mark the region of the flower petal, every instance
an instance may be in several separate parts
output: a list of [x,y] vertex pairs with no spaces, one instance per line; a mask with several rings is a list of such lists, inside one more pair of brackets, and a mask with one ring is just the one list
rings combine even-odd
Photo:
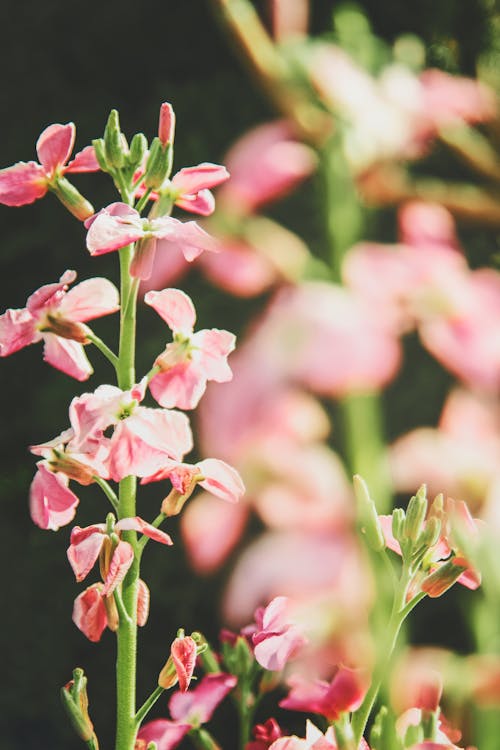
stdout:
[[173,187],[182,194],[195,194],[204,189],[214,187],[227,180],[230,176],[225,166],[205,162],[195,166],[183,168],[176,173],[172,180]]
[[79,500],[77,496],[67,487],[68,481],[63,475],[51,473],[41,461],[37,466],[38,470],[30,488],[30,514],[33,522],[41,528],[57,531],[60,526],[66,525],[73,520]]
[[11,167],[0,170],[0,203],[9,206],[16,206],[27,205],[44,196],[47,192],[47,182],[45,172],[42,166],[32,161],[27,163],[20,162]]
[[115,312],[119,309],[119,294],[115,286],[105,278],[93,278],[81,282],[67,292],[59,307],[59,312],[73,321],[82,322]]
[[41,339],[41,336],[35,326],[35,321],[33,317],[27,309],[10,309],[0,316],[0,356],[5,357]]
[[181,332],[185,334],[190,334],[193,330],[196,319],[196,312],[192,301],[189,296],[179,289],[170,288],[159,291],[149,291],[144,298],[145,303],[151,306],[162,318],[167,324],[173,332]]
[[[67,556],[76,578],[79,582],[85,579],[97,560],[106,537],[101,528],[88,527],[87,529],[80,529],[80,527],[74,527],[71,537],[71,543],[67,551]],[[79,532],[85,532],[80,535]]]
[[59,168],[66,164],[73,149],[76,131],[74,123],[69,123],[65,125],[57,124],[53,124],[46,128],[39,137],[36,146],[38,157],[46,172],[50,177]]
[[83,346],[75,341],[63,338],[51,333],[46,332],[41,335],[45,342],[44,351],[44,359],[47,363],[80,381],[86,380],[92,374],[93,369],[88,360],[84,351]]
[[205,490],[218,497],[229,502],[237,502],[241,498],[245,491],[245,487],[239,473],[232,466],[221,460],[208,458],[198,463],[197,466],[204,478],[199,483]]
[[111,594],[122,581],[127,573],[134,559],[134,552],[132,547],[128,542],[120,541],[114,550],[105,582],[102,594],[107,596]]
[[88,146],[76,154],[74,159],[68,164],[64,171],[67,172],[92,172],[99,171],[100,167],[96,157],[94,147],[92,146]]
[[99,642],[103,632],[107,625],[107,617],[104,603],[101,592],[102,584],[94,584],[82,592],[75,600],[72,618],[74,623],[84,634],[87,638],[93,642]]
[[134,530],[160,543],[168,545],[172,545],[173,543],[169,535],[152,525],[146,522],[140,517],[123,518],[115,525],[115,529],[121,531]]

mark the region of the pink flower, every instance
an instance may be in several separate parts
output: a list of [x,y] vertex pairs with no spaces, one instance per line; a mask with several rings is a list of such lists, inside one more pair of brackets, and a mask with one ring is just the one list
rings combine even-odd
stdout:
[[[106,627],[114,630],[118,627],[119,619],[110,593],[107,598],[104,594],[104,587],[102,583],[94,583],[75,598],[72,620],[90,641],[95,642],[99,641]],[[137,625],[142,626],[146,624],[149,608],[149,590],[143,579],[138,579],[137,608]],[[115,608],[116,622],[112,622],[108,615],[108,607]],[[109,603],[110,598],[112,603]]]
[[198,726],[210,720],[216,708],[226,696],[237,684],[237,677],[223,673],[213,673],[205,676],[194,689],[187,692],[177,692],[173,694],[169,702],[169,707],[172,718],[176,721],[187,722],[193,726]]
[[245,492],[245,488],[239,474],[234,468],[222,461],[215,459],[206,459],[195,465],[168,462],[167,466],[152,475],[141,480],[143,484],[164,479],[169,479],[173,487],[181,496],[189,492],[194,481],[214,496],[235,504]]
[[95,256],[114,251],[132,243],[140,241],[137,247],[131,267],[131,275],[146,280],[151,274],[154,258],[157,250],[164,251],[180,250],[187,261],[191,262],[204,251],[218,251],[217,242],[194,221],[183,222],[168,216],[156,218],[142,218],[136,210],[122,203],[113,203],[90,218],[86,225],[89,230],[87,236],[87,247],[91,255]]
[[[99,166],[92,146],[88,146],[76,155],[73,161],[67,163],[74,146],[75,136],[75,126],[72,122],[65,125],[56,124],[51,125],[44,130],[37,141],[36,148],[40,164],[31,161],[27,163],[20,162],[11,167],[0,170],[0,203],[10,206],[19,206],[31,203],[45,195],[51,185],[68,172],[90,172],[99,170]],[[78,218],[86,218],[87,214]]]
[[68,488],[68,478],[61,474],[55,474],[47,468],[46,462],[42,461],[37,464],[38,470],[30,488],[30,512],[33,522],[41,528],[57,531],[60,526],[66,525],[73,520],[79,500],[77,496]]
[[[269,748],[269,750],[338,750],[333,727],[329,727],[324,734],[309,720],[307,720],[306,729],[306,736],[303,740],[295,735],[278,738]],[[359,750],[370,750],[369,746],[363,738],[359,745]]]
[[285,665],[306,643],[306,639],[300,631],[298,627],[290,622],[288,613],[289,607],[288,597],[280,596],[273,599],[266,608],[258,608],[255,613],[256,629],[252,636],[255,657],[258,663],[266,669],[273,671],[281,671]]
[[66,271],[57,283],[45,285],[31,295],[23,309],[10,309],[0,316],[0,356],[7,356],[33,343],[44,340],[44,359],[53,366],[80,381],[86,380],[93,371],[81,344],[88,343],[87,334],[88,330],[83,322],[112,313],[119,309],[118,292],[112,283],[103,278],[89,279],[78,284],[69,291],[68,287],[76,278],[75,271]]
[[298,676],[290,678],[288,682],[291,688],[290,692],[287,697],[280,702],[279,706],[292,710],[317,713],[323,715],[331,722],[336,721],[342,713],[354,711],[361,705],[367,688],[365,680],[359,670],[354,670],[340,665],[330,683],[320,680],[310,682]]
[[244,750],[267,750],[275,740],[283,736],[283,733],[278,723],[274,718],[270,718],[263,724],[259,724],[254,727],[253,730],[254,741],[248,742]]
[[109,471],[107,467],[109,455],[109,447],[105,444],[101,444],[97,439],[93,442],[89,440],[85,451],[78,452],[73,449],[72,441],[75,436],[74,431],[70,428],[51,440],[41,444],[30,446],[30,450],[33,454],[41,456],[46,460],[46,464],[52,472],[64,474],[68,479],[72,479],[85,486],[91,484],[96,476],[105,479],[109,478]]
[[187,691],[192,678],[196,662],[197,648],[196,644],[191,636],[183,636],[175,638],[171,646],[171,654],[177,677],[180,689],[183,693]]
[[185,293],[177,289],[166,289],[159,292],[151,291],[146,294],[145,302],[154,308],[172,330],[174,340],[156,360],[155,365],[161,369],[160,373],[152,378],[149,387],[154,398],[163,406],[167,408],[176,406],[183,409],[191,409],[196,407],[206,388],[207,381],[226,382],[232,379],[232,373],[227,362],[227,357],[235,345],[235,336],[227,331],[215,329],[206,329],[193,333],[196,315],[192,301]]
[[[192,435],[187,416],[180,412],[163,409],[155,409],[139,406],[145,394],[145,381],[125,392],[112,385],[100,385],[94,393],[86,393],[74,399],[70,405],[70,419],[75,435],[72,444],[74,449],[86,451],[89,444],[94,445],[96,440],[109,446],[109,471],[113,481],[120,481],[123,477],[133,474],[140,476],[149,476],[163,467],[168,459],[172,458],[179,462],[192,447]],[[103,431],[114,425],[114,431],[110,438],[103,437]]]
[[225,158],[231,177],[231,181],[218,192],[218,203],[226,210],[244,214],[252,213],[262,205],[282,197],[291,191],[315,170],[316,160],[313,150],[298,141],[294,135],[291,124],[283,120],[258,126],[237,141]]
[[[67,552],[68,559],[74,572],[77,581],[82,581],[88,574],[102,552],[104,552],[103,568],[105,569],[105,577],[104,586],[101,592],[103,596],[109,596],[121,582],[130,568],[134,558],[133,547],[128,543],[120,539],[115,547],[110,549],[111,540],[107,532],[106,524],[96,524],[83,528],[77,526],[72,529],[71,542]],[[172,545],[172,540],[166,533],[147,523],[139,517],[121,519],[114,526],[114,531],[118,534],[122,531],[134,530],[163,544]]]
[[191,724],[184,724],[164,719],[156,719],[146,724],[139,730],[135,746],[135,750],[145,750],[150,742],[155,742],[158,750],[174,750],[191,728]]

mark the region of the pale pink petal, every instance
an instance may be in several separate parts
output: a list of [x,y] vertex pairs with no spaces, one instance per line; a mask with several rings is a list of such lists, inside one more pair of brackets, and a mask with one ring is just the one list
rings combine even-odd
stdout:
[[149,386],[151,393],[157,402],[165,408],[195,409],[206,389],[206,379],[199,368],[191,362],[185,362],[174,366],[152,378]]
[[40,161],[47,173],[51,175],[59,168],[66,164],[73,149],[75,138],[75,127],[73,123],[69,123],[65,125],[57,124],[51,125],[44,130],[37,140],[36,149]]
[[270,260],[250,246],[242,241],[234,240],[221,240],[221,253],[206,254],[201,257],[200,261],[209,280],[216,285],[232,294],[243,297],[250,297],[264,292],[279,280],[279,273]]
[[137,407],[132,417],[127,420],[130,425],[130,429],[142,440],[149,445],[165,453],[170,457],[179,461],[193,448],[193,440],[188,416],[180,412],[162,409],[154,409],[143,407]]
[[379,515],[379,521],[384,537],[386,545],[388,548],[400,555],[402,554],[400,545],[398,541],[394,538],[392,531],[392,515]]
[[169,702],[170,715],[177,721],[187,721],[193,724],[206,722],[210,720],[216,708],[226,696],[237,684],[237,678],[232,675],[220,673],[206,675],[194,689],[188,692],[177,692],[173,694]]
[[158,229],[155,229],[155,235],[161,241],[158,246],[158,250],[169,251],[173,248],[181,250],[186,260],[190,262],[196,258],[204,251],[218,252],[220,249],[216,240],[204,230],[195,221],[181,222],[170,217],[166,217],[156,220]]
[[[94,565],[98,558],[106,537],[101,529],[97,529],[80,539],[77,535],[72,534],[71,543],[67,551],[68,559],[75,575],[77,581],[82,581],[88,574]],[[80,527],[76,527],[73,531],[78,531]]]
[[148,586],[140,577],[138,580],[137,605],[137,622],[138,626],[143,627],[146,623],[149,615],[150,593]]
[[42,197],[46,194],[48,189],[46,176],[43,167],[32,161],[27,163],[20,162],[13,166],[0,171],[0,203],[9,206],[19,206],[29,204]]
[[206,459],[196,464],[204,478],[199,483],[203,488],[215,496],[232,503],[236,502],[241,498],[245,491],[245,487],[238,472],[231,466],[223,461],[216,459]]
[[156,256],[157,244],[157,239],[153,237],[144,238],[137,244],[130,268],[130,275],[144,281],[150,278],[153,269]]
[[206,188],[212,188],[227,180],[230,176],[227,170],[224,166],[210,163],[202,163],[196,166],[183,168],[176,173],[172,180],[173,187],[182,194],[194,194]]
[[27,308],[34,316],[39,313],[48,308],[58,307],[65,295],[68,285],[75,281],[77,274],[72,270],[68,270],[63,273],[58,282],[50,283],[42,286],[28,297],[27,304]]
[[102,593],[104,595],[110,595],[123,580],[134,560],[134,552],[132,547],[128,542],[120,541],[114,550]]
[[146,294],[144,298],[145,303],[151,306],[162,318],[167,324],[173,332],[180,332],[189,335],[193,330],[196,319],[196,314],[194,306],[189,296],[179,289],[172,288],[161,291],[151,291]]
[[154,448],[148,443],[138,438],[135,432],[130,429],[130,420],[123,420],[118,424],[112,437],[109,458],[109,469],[111,478],[117,482],[130,475],[141,476],[148,476],[153,475],[163,467],[166,459],[166,453]]
[[93,369],[87,358],[82,345],[75,341],[63,338],[49,332],[46,332],[41,335],[45,343],[44,350],[44,360],[56,368],[80,381],[84,381],[93,373]]
[[119,520],[115,526],[116,531],[121,531],[134,530],[154,540],[163,544],[172,545],[173,543],[169,535],[157,528],[146,522],[141,517],[133,517]]
[[94,147],[92,146],[88,146],[76,154],[73,160],[71,160],[63,172],[90,172],[99,171],[100,167],[96,157]]
[[158,750],[174,750],[179,744],[183,738],[191,728],[191,724],[184,724],[164,719],[156,719],[143,726],[138,732],[137,739],[143,741],[144,750],[150,742],[155,742]]
[[41,339],[41,335],[36,329],[36,322],[30,312],[26,309],[10,309],[0,316],[0,356],[7,356]]
[[257,662],[266,669],[272,671],[281,671],[287,663],[298,651],[305,643],[305,639],[299,631],[295,628],[291,627],[285,633],[271,634],[263,640],[254,646],[254,652]]
[[207,380],[214,380],[217,382],[227,382],[232,379],[232,372],[227,362],[227,356],[235,349],[236,337],[231,333],[225,330],[213,329],[208,330],[201,330],[194,334],[192,338],[192,345],[198,348],[196,361]]
[[82,592],[75,600],[72,618],[74,623],[84,634],[87,638],[93,642],[99,642],[103,632],[107,625],[107,618],[106,611],[101,592],[102,584],[94,584]]
[[127,207],[127,211],[122,213],[108,213],[106,209],[94,216],[87,235],[87,247],[91,255],[96,256],[117,250],[136,241],[145,235],[139,215],[136,211]]
[[110,204],[96,213],[87,218],[84,222],[84,226],[88,230],[99,216],[106,215],[123,218],[124,220],[128,219],[131,221],[138,219],[138,212],[128,204],[118,201]]
[[142,280],[140,287],[140,293],[145,293],[149,291],[165,287],[175,282],[186,273],[190,269],[190,265],[185,259],[180,249],[171,248],[170,252],[156,253],[150,278],[146,280]]
[[115,312],[119,309],[119,294],[114,284],[104,278],[92,278],[78,284],[66,293],[58,309],[60,313],[74,321],[83,322]]
[[39,463],[37,472],[30,488],[30,512],[33,522],[41,528],[57,531],[60,526],[66,525],[73,520],[79,500],[77,496],[68,488],[68,480],[64,475],[51,473],[43,463]]
[[249,514],[249,508],[244,504],[222,503],[217,499],[206,493],[191,500],[183,510],[181,517],[181,531],[191,565],[196,572],[200,574],[210,573],[217,569],[232,551],[240,539],[245,527]]
[[215,211],[215,200],[211,192],[205,189],[192,196],[183,196],[175,200],[175,205],[189,212],[204,216],[209,216]]

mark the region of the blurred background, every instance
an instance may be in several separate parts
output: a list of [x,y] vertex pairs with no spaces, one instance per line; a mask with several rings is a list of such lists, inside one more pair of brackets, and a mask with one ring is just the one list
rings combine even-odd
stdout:
[[[223,163],[228,148],[246,131],[281,115],[227,37],[208,0],[181,2],[88,2],[79,8],[59,0],[8,2],[3,7],[4,30],[0,61],[3,73],[1,167],[34,158],[37,135],[50,123],[74,121],[77,128],[77,151],[102,134],[110,108],[118,109],[125,134],[143,131],[150,140],[156,133],[159,104],[170,100],[177,115],[175,170],[204,161]],[[104,749],[112,744],[114,642],[110,632],[97,645],[89,643],[70,621],[76,586],[65,556],[70,527],[55,534],[37,529],[30,520],[27,499],[35,464],[26,447],[50,439],[67,426],[67,408],[72,397],[111,379],[111,369],[96,351],[91,354],[96,373],[88,384],[79,384],[43,363],[39,345],[1,361],[2,402],[1,463],[3,586],[0,709],[0,750],[80,747],[60,707],[58,692],[76,665],[86,668],[93,718]],[[281,365],[271,368],[270,381],[248,373],[247,363],[287,333],[255,322],[266,309],[273,322],[281,305],[289,316],[315,308],[316,291],[295,298],[289,290],[300,274],[325,282],[330,240],[323,210],[324,174],[314,175],[315,150],[301,154],[303,169],[288,195],[277,195],[259,212],[294,234],[294,238],[260,226],[278,249],[270,270],[259,266],[235,296],[218,271],[196,267],[176,282],[195,302],[201,327],[228,328],[244,342],[250,321],[254,321],[254,337],[238,361],[241,378],[225,398],[223,387],[209,394],[201,426],[203,456],[236,457],[222,454],[235,439],[265,441],[273,431],[264,418],[256,426],[245,412],[253,412],[255,403],[244,406],[245,394],[257,399],[275,387]],[[170,550],[148,548],[143,571],[153,593],[150,621],[140,636],[139,695],[147,695],[178,627],[201,630],[213,640],[228,617],[236,628],[263,596],[273,595],[269,568],[248,592],[235,576],[246,576],[238,551],[230,545],[220,560],[186,555],[177,519],[167,528],[177,543]],[[267,476],[287,475],[306,453],[300,441],[327,444],[352,464],[353,456],[341,423],[349,420],[339,403],[350,388],[321,383],[323,375],[302,374],[297,364],[290,392],[281,393],[273,405],[297,416],[306,426],[292,453],[275,454],[277,466],[245,444],[247,465],[239,467],[256,500],[254,511],[236,517],[193,516],[193,528],[235,528],[234,539],[253,551],[244,565],[256,566],[279,541],[261,535],[266,527],[277,535],[291,530],[271,517],[274,506],[292,515],[292,507],[275,481],[267,497]],[[403,3],[392,0],[367,0],[359,6],[351,53],[356,53],[356,34],[369,34],[388,50],[403,33],[419,36],[425,50],[425,66],[474,78],[479,61],[498,70],[499,15],[490,0]],[[27,295],[44,283],[56,281],[65,269],[76,269],[81,280],[99,274],[119,282],[115,254],[89,259],[81,226],[50,196],[18,210],[0,206],[2,242],[0,284],[2,309],[24,306]],[[403,352],[386,354],[403,362],[379,377],[384,433],[388,443],[420,426],[436,427],[454,377],[412,331],[402,342]],[[467,654],[475,644],[459,613],[469,600],[465,591],[453,591],[451,596],[424,605],[412,627],[412,642],[446,646]],[[500,250],[496,214],[459,223],[458,236],[471,268],[495,264]],[[310,473],[324,475],[326,486],[309,488],[317,497],[337,495],[332,533],[339,535],[349,500],[345,482],[350,470],[338,469],[336,456],[310,455]],[[415,167],[415,173],[478,185],[480,179],[440,145]],[[368,204],[363,221],[362,239],[395,244],[398,238],[396,206]],[[166,341],[164,325],[145,312],[140,321],[138,359],[144,372]],[[313,0],[308,23],[311,35],[337,42],[332,19],[339,3]],[[106,174],[76,176],[74,182],[97,208],[117,199]],[[102,518],[102,501],[92,488],[79,488],[78,523],[83,526]],[[143,492],[141,515],[153,519],[163,495],[155,484]],[[109,342],[118,330],[114,317],[97,322],[94,329]],[[325,549],[326,566],[341,565],[350,551]],[[253,3],[267,29],[272,28],[268,3]],[[367,592],[352,604],[366,612],[372,595]],[[230,585],[239,595],[225,601],[225,614],[221,616],[221,602]],[[321,553],[304,543],[304,560]],[[321,401],[308,402],[306,394],[315,391]],[[222,220],[213,227],[230,235]],[[294,401],[300,381],[300,405]],[[203,575],[193,573],[192,560]],[[304,349],[294,355],[308,359]],[[350,315],[348,304],[340,314]]]

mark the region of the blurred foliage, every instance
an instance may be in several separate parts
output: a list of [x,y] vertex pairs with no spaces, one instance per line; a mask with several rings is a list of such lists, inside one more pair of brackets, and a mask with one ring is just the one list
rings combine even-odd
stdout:
[[[109,109],[118,108],[125,133],[144,130],[149,138],[155,133],[159,103],[171,100],[177,113],[176,166],[220,160],[227,146],[247,128],[274,115],[268,103],[238,63],[204,1],[174,2],[89,1],[78,8],[60,0],[15,2],[6,0],[0,57],[3,80],[0,151],[1,166],[35,158],[35,140],[47,123],[74,121],[77,125],[77,149],[101,135]],[[64,556],[69,536],[67,527],[56,536],[32,526],[27,509],[27,494],[34,464],[24,446],[51,438],[66,426],[68,402],[77,393],[95,386],[78,384],[43,364],[39,345],[1,362],[2,412],[0,487],[3,505],[3,623],[0,750],[31,750],[37,748],[80,748],[59,705],[58,688],[69,680],[74,666],[86,666],[92,715],[105,747],[109,747],[114,708],[109,703],[114,681],[112,635],[106,633],[100,646],[89,644],[69,621],[76,588]],[[2,246],[0,283],[2,308],[23,306],[27,295],[41,284],[57,279],[66,268],[75,268],[82,279],[97,273],[117,280],[116,258],[108,256],[91,261],[85,249],[82,228],[49,195],[44,201],[16,210],[0,207]],[[474,75],[477,59],[492,69],[500,54],[499,16],[493,0],[421,0],[413,5],[395,0],[366,0],[363,5],[377,34],[391,44],[402,32],[419,35],[427,50],[427,64]],[[225,574],[221,573],[202,586],[190,575],[180,544],[166,552],[150,544],[144,566],[152,591],[152,609],[149,626],[140,634],[139,697],[146,695],[177,627],[202,629],[212,638],[218,631],[218,596]],[[386,394],[389,438],[418,424],[435,422],[450,379],[414,340],[408,340],[404,370]],[[239,301],[212,289],[194,273],[182,284],[194,299],[205,326],[219,325],[241,333],[247,320],[264,304],[262,299]],[[273,211],[278,218],[301,235],[321,254],[321,239],[314,191],[309,184]],[[470,259],[483,261],[499,249],[496,237],[486,231],[463,234]],[[115,198],[105,176],[81,176],[74,180],[98,207]],[[150,317],[141,324],[140,357],[150,362],[164,326]],[[330,30],[334,3],[328,0],[312,1],[312,32]],[[394,214],[386,210],[369,227],[375,239],[394,240]],[[98,512],[97,497],[91,487],[81,493],[80,525],[94,521]],[[447,636],[448,630],[430,635],[426,608],[416,636],[420,643]],[[95,330],[107,340],[116,334],[117,319],[100,320]],[[108,379],[110,368],[96,353],[94,384]],[[151,489],[143,499],[145,517],[154,516],[158,496]],[[348,43],[359,49],[360,26]]]

